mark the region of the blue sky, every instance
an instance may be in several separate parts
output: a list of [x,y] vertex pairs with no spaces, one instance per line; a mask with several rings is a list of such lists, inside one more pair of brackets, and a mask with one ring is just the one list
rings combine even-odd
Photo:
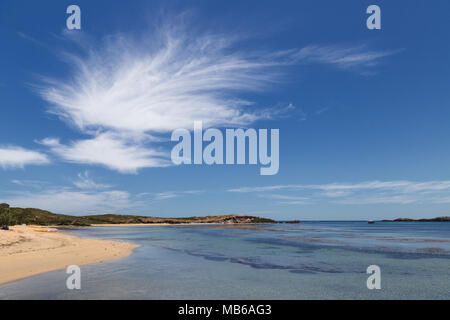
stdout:
[[[353,220],[404,217],[434,217],[448,214],[450,206],[450,152],[448,147],[450,106],[450,62],[447,18],[450,7],[448,1],[419,2],[365,1],[221,1],[91,1],[8,1],[0,3],[0,87],[1,115],[0,138],[0,201],[23,207],[35,207],[68,214],[121,213],[161,216],[183,216],[237,213],[259,215],[278,219]],[[280,171],[274,176],[260,176],[258,165],[210,166],[170,165],[171,131],[177,128],[192,128],[194,119],[221,129],[243,127],[280,129]],[[71,4],[79,4],[82,14],[81,30],[66,30],[66,8]],[[378,3],[382,13],[382,30],[366,29],[366,7]]]

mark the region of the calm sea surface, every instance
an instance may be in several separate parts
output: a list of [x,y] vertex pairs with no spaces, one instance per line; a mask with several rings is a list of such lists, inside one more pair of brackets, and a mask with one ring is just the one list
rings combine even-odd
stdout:
[[[131,256],[115,261],[81,267],[81,290],[68,290],[65,283],[68,276],[64,270],[52,272],[0,286],[0,299],[450,299],[450,223],[428,222],[400,222],[396,223],[380,222],[371,225],[366,222],[304,222],[297,224],[218,226],[161,226],[101,228],[91,228],[69,231],[78,236],[131,242],[142,245]],[[378,265],[381,269],[381,290],[368,290],[366,284],[367,277],[366,270],[369,265]]]

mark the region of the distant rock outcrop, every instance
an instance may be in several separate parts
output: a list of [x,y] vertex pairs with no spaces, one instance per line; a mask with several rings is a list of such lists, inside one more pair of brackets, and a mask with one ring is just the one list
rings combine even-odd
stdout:
[[444,217],[439,217],[428,219],[418,219],[404,218],[400,218],[393,220],[383,220],[381,221],[388,222],[445,222],[443,221],[447,222],[450,221],[450,216],[442,216]]

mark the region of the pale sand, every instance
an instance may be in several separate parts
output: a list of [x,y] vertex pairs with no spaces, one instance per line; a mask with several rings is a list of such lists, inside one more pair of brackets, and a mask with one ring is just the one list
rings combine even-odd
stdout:
[[85,239],[65,233],[59,232],[55,229],[47,227],[27,226],[13,226],[10,231],[0,231],[0,284],[6,283],[46,272],[64,269],[71,265],[78,265],[78,266],[118,259],[130,255],[138,245],[123,242],[89,239]]

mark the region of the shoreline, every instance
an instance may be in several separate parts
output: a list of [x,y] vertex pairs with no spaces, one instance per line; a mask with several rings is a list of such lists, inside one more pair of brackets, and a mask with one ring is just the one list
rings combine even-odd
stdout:
[[[197,225],[242,225],[243,223],[242,224],[236,223],[238,224],[228,223],[230,224],[222,223],[171,223],[132,223],[128,224],[124,223],[120,223],[116,224],[93,224],[89,226],[86,226],[87,228],[92,227],[117,227],[138,226],[176,226]],[[251,224],[255,224],[257,223],[253,223]],[[57,228],[57,226],[54,227]]]
[[123,242],[82,238],[71,234],[59,232],[56,228],[37,226],[12,226],[9,231],[0,231],[0,285],[48,272],[65,269],[71,265],[76,265],[80,266],[111,261],[129,256],[139,245]]

